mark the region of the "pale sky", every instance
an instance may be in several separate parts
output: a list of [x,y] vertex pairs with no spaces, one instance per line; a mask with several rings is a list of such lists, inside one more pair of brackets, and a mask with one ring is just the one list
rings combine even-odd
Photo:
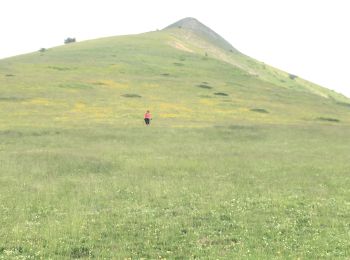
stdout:
[[79,41],[109,36],[139,33],[161,29],[174,22],[186,17],[194,17],[218,33],[227,40],[237,49],[247,55],[273,66],[301,77],[350,97],[350,75],[348,66],[350,62],[350,0],[203,0],[178,0],[174,1],[160,0],[10,0],[0,0],[0,58],[36,51],[43,47],[48,48],[63,44],[64,39],[68,37],[74,37]]

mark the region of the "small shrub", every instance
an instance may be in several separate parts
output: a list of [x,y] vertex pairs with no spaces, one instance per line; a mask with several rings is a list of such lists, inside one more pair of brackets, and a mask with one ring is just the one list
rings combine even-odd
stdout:
[[107,85],[106,84],[106,83],[98,81],[99,82],[93,82],[92,84],[99,86]]
[[212,89],[212,87],[206,84],[200,84],[196,86],[198,87],[206,89]]
[[175,62],[176,63],[172,63],[176,66],[184,66],[184,64],[183,63],[179,63]]
[[226,93],[221,92],[217,92],[215,93],[214,94],[214,95],[223,96],[230,96]]
[[337,104],[342,106],[349,107],[350,107],[350,103],[342,102],[337,102]]
[[170,74],[168,73],[165,73],[161,74],[161,76],[170,76]]
[[323,121],[336,122],[340,122],[340,120],[335,118],[321,117],[320,117],[316,119]]
[[76,42],[76,39],[75,38],[71,38],[69,37],[65,39],[64,42],[66,44],[72,43]]
[[253,108],[249,110],[251,111],[261,113],[270,113],[268,111],[262,108]]
[[63,71],[73,70],[75,68],[64,67],[52,66],[47,67],[54,70]]
[[42,48],[38,50],[40,51],[39,52],[43,53],[44,52],[46,51],[46,48]]
[[124,94],[120,96],[122,96],[128,98],[141,98],[141,96],[137,94]]
[[292,80],[296,79],[297,78],[299,77],[293,74],[289,74],[289,78]]
[[12,74],[7,74],[4,76],[9,77],[14,77],[16,75]]

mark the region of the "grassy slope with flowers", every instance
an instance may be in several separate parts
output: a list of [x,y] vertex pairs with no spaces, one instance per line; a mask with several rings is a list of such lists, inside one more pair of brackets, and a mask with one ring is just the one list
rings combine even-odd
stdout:
[[[350,161],[348,150],[350,137],[350,113],[349,100],[338,94],[254,60],[234,50],[229,51],[193,31],[175,25],[165,30],[138,35],[106,38],[67,45],[0,61],[0,259],[17,258],[192,258],[292,258],[349,257]],[[149,108],[155,117],[150,128],[143,127],[142,115]]]

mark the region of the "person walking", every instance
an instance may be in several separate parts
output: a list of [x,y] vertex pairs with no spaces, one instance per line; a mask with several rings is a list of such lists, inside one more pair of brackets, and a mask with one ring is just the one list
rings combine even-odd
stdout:
[[144,116],[144,120],[147,127],[148,126],[150,125],[150,121],[152,120],[152,116],[149,110],[147,110]]

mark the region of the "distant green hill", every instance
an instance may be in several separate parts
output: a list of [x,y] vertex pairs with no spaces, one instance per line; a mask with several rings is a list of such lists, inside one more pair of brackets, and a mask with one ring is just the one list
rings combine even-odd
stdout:
[[99,123],[108,124],[117,124],[123,126],[140,124],[140,119],[146,109],[151,109],[158,125],[187,126],[213,125],[231,122],[251,122],[281,124],[307,124],[311,123],[344,124],[350,122],[350,102],[346,97],[255,60],[239,52],[220,36],[210,29],[193,18],[186,18],[162,30],[136,35],[111,37],[74,43],[33,53],[0,60],[0,128],[34,125],[50,127],[60,125],[69,126]]

